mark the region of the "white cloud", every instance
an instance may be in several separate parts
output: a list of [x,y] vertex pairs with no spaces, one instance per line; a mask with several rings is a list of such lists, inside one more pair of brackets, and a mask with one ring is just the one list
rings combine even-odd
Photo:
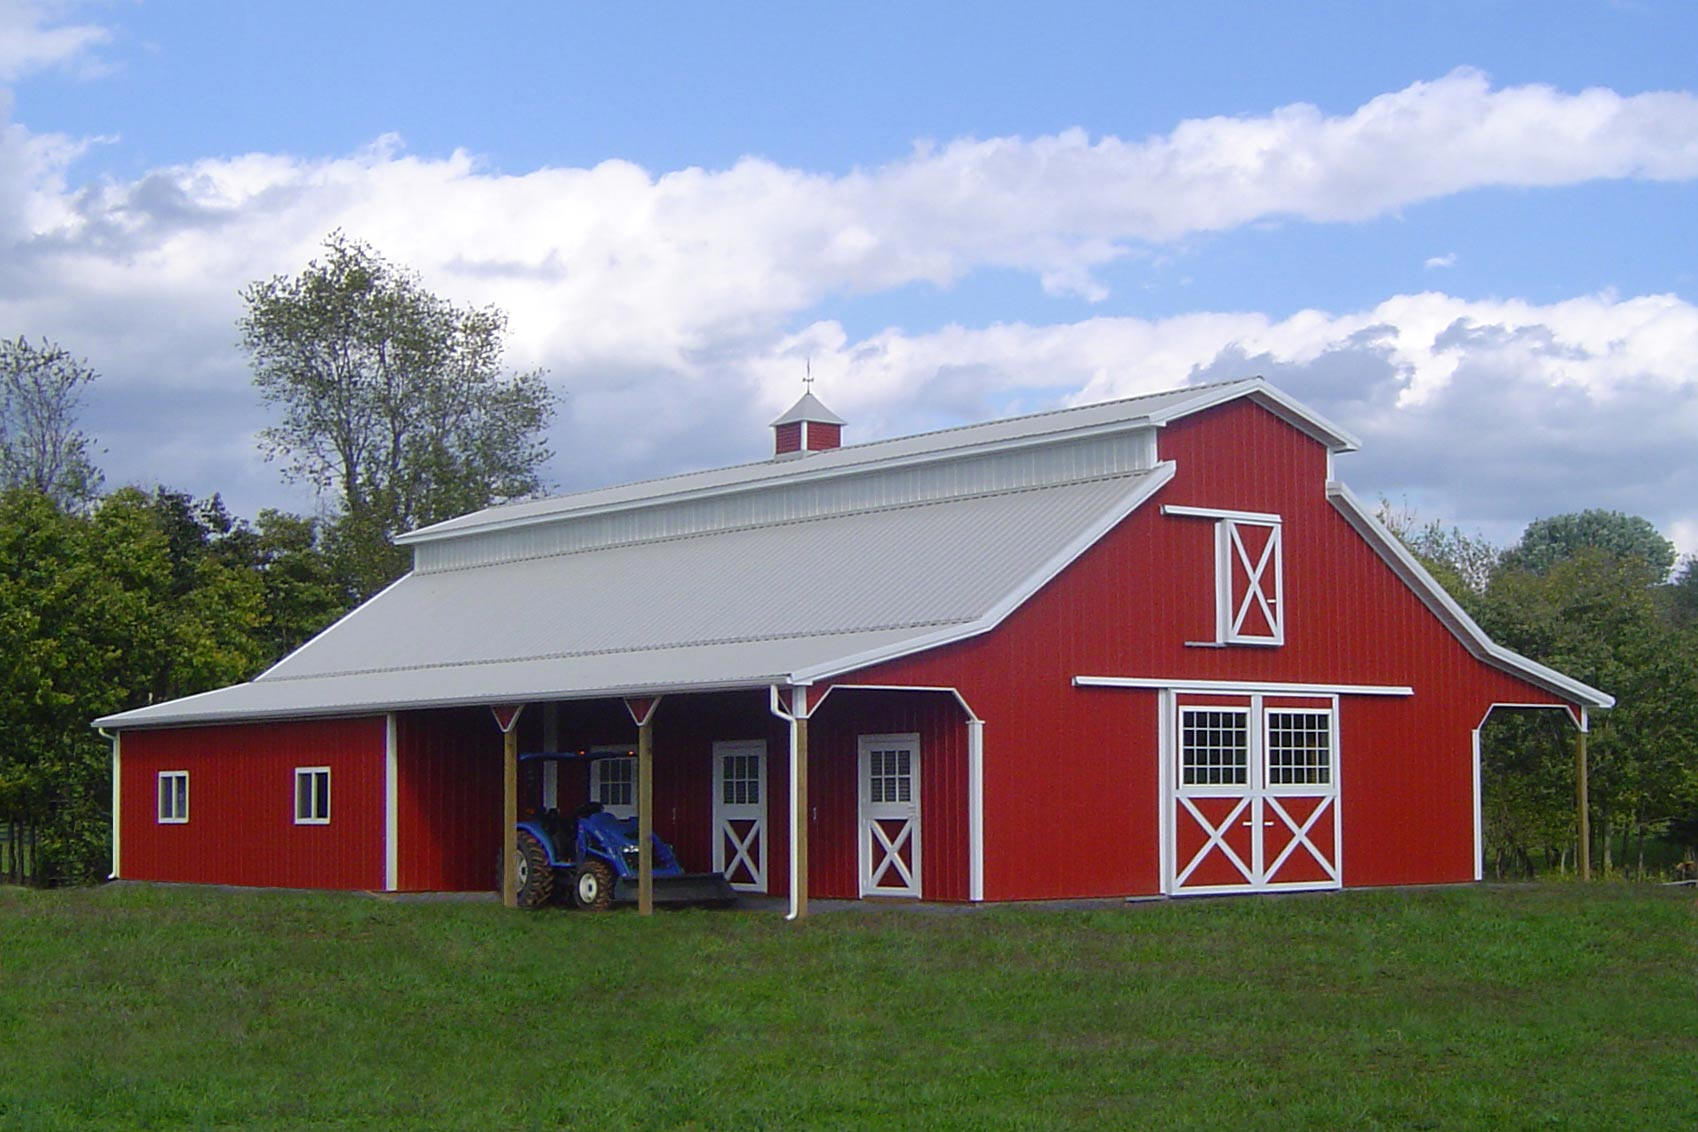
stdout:
[[1428,269],[1443,269],[1453,267],[1459,258],[1455,252],[1450,252],[1443,255],[1430,257],[1424,261],[1424,267]]
[[[393,136],[334,160],[247,154],[157,170],[137,180],[68,187],[66,173],[80,143],[0,123],[0,325],[60,339],[102,371],[108,470],[117,478],[156,475],[201,492],[222,488],[240,510],[275,501],[274,472],[251,455],[250,434],[263,422],[233,337],[243,283],[301,267],[335,226],[368,240],[456,300],[496,303],[511,314],[515,366],[545,365],[571,396],[556,437],[560,480],[570,486],[765,455],[764,424],[794,396],[808,355],[823,394],[863,438],[1263,369],[1369,441],[1350,476],[1365,490],[1418,489],[1446,516],[1501,524],[1603,498],[1666,523],[1698,522],[1691,359],[1698,356],[1698,310],[1674,296],[1582,296],[1555,304],[1469,300],[1438,293],[1398,295],[1356,312],[1306,311],[1277,322],[1257,313],[1205,312],[1158,320],[1100,318],[1060,326],[994,325],[852,339],[830,320],[796,326],[825,298],[926,282],[945,285],[980,267],[1018,268],[1054,289],[1100,295],[1092,270],[1146,244],[1282,217],[1351,221],[1481,185],[1551,185],[1603,177],[1698,178],[1698,99],[1687,93],[1558,92],[1541,85],[1494,90],[1478,72],[1459,71],[1330,117],[1301,104],[1258,117],[1191,120],[1150,141],[1058,136],[953,141],[879,168],[828,177],[748,158],[726,169],[650,173],[625,161],[500,175],[463,151],[439,160],[410,156]],[[1611,428],[1635,434],[1636,466]]]
[[94,56],[95,49],[111,40],[111,34],[106,28],[93,24],[65,23],[65,18],[74,5],[50,0],[0,0],[0,82],[8,82],[33,72],[56,67],[71,68],[85,74],[98,73],[101,68]]

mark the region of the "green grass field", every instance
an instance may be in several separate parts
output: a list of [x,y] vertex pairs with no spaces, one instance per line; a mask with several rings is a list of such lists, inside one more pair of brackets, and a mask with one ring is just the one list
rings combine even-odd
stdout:
[[0,888],[0,1128],[358,1127],[533,1128],[1077,1128],[1147,1127],[1352,1128],[1698,1128],[1698,920],[1692,889],[1572,884],[1201,900],[1106,907],[848,908],[789,925],[774,913],[692,910],[657,914],[510,913],[491,903],[394,903],[362,896],[130,886],[47,892]]

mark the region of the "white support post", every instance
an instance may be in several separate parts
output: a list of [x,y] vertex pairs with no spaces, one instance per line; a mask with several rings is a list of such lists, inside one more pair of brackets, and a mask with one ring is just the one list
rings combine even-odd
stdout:
[[398,840],[398,727],[395,712],[386,714],[385,741],[385,816],[384,840],[385,848],[384,873],[384,890],[390,892],[397,891],[399,851]]
[[112,815],[111,866],[110,879],[118,879],[121,874],[121,786],[122,782],[121,759],[121,732],[116,732],[111,735],[112,751],[112,784],[111,811]]
[[1472,776],[1474,881],[1483,880],[1483,795],[1482,772],[1482,733],[1480,727],[1472,730]]
[[967,721],[968,737],[968,805],[969,861],[969,900],[981,903],[984,899],[984,843],[983,720],[971,718]]
[[791,823],[790,863],[791,871],[789,920],[799,920],[807,915],[808,891],[808,712],[805,687],[794,687],[792,691],[790,761]]

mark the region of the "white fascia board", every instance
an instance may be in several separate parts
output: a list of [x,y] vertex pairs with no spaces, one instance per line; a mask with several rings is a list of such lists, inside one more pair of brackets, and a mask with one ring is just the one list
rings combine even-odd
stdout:
[[1325,444],[1330,452],[1355,451],[1361,447],[1360,441],[1352,434],[1312,409],[1298,402],[1261,377],[1257,377],[1211,389],[1192,400],[1186,401],[1151,416],[1151,422],[1161,425],[1247,395],[1258,398],[1275,413]]
[[[483,707],[495,702],[535,702],[657,697],[669,693],[702,693],[751,690],[792,681],[780,674],[718,681],[614,686],[589,689],[542,690],[536,689],[501,695],[484,694],[413,700],[388,699],[320,706],[216,710],[183,718],[176,709],[194,700],[229,690],[218,689],[159,704],[102,717],[93,726],[122,730],[173,729],[241,723],[380,717],[391,712],[463,707]],[[163,708],[174,709],[170,714],[147,714]]]
[[1071,679],[1074,686],[1230,694],[1250,694],[1302,696],[1357,695],[1405,697],[1415,694],[1411,686],[1239,681],[1195,679],[1098,676],[1077,675]]
[[807,684],[974,637],[991,630],[1170,481],[1177,470],[1173,462],[1165,461],[1141,476],[1136,486],[1118,503],[979,618],[921,636],[797,671],[787,681],[792,684]]
[[1369,512],[1341,481],[1329,481],[1326,488],[1328,501],[1357,530],[1429,608],[1476,657],[1579,704],[1604,709],[1615,706],[1615,697],[1495,643],[1395,536]]
[[[1091,425],[1047,431],[1027,436],[982,441],[890,457],[859,460],[835,459],[838,453],[856,455],[860,446],[851,446],[814,453],[801,471],[788,464],[783,474],[767,474],[723,484],[652,495],[613,503],[558,510],[511,519],[496,518],[443,531],[428,526],[395,537],[395,545],[409,545],[501,530],[513,530],[600,515],[643,510],[653,507],[756,492],[776,486],[789,486],[873,472],[881,472],[971,457],[990,452],[1005,452],[1151,427],[1152,421],[1148,414]],[[765,472],[775,466],[769,460],[748,467]]]

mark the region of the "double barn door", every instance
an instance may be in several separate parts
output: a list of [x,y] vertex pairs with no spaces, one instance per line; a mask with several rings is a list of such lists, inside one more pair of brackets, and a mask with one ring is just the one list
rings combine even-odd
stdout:
[[1166,890],[1172,894],[1340,887],[1336,700],[1325,697],[1296,698],[1248,695],[1236,697],[1175,697],[1171,743],[1168,752],[1170,838]]

